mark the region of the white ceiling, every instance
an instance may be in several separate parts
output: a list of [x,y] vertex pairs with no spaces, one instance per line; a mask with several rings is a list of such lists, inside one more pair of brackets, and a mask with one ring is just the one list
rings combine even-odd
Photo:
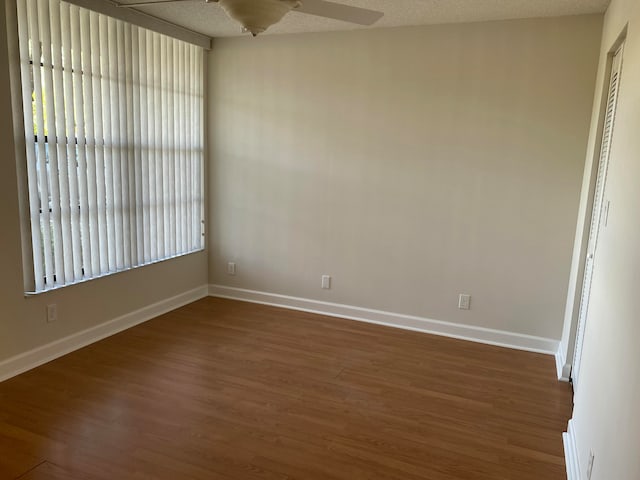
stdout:
[[[493,20],[586,14],[604,12],[611,0],[336,0],[340,3],[384,12],[384,17],[372,27],[366,27],[290,11],[280,23],[270,28],[266,33],[291,33],[346,30],[361,28],[371,28]],[[187,0],[169,4],[138,7],[139,10],[211,37],[236,36],[242,34],[239,25],[228,18],[216,3],[205,4],[203,0]],[[146,0],[119,0],[119,3],[132,3]]]

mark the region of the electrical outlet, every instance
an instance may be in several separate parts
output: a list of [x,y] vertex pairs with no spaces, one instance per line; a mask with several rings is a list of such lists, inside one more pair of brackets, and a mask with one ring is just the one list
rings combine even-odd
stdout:
[[322,275],[322,288],[325,289],[330,289],[331,287],[331,277],[328,275]]
[[50,323],[58,320],[57,304],[49,304],[51,305],[47,305],[46,311],[47,317],[47,322]]
[[587,480],[590,480],[592,475],[593,468],[594,462],[594,454],[592,450],[589,453],[589,457],[587,471],[587,477],[586,475]]
[[230,275],[235,275],[236,273],[236,264],[232,262],[229,262],[227,266],[227,273]]
[[461,309],[466,310],[470,310],[470,307],[471,295],[467,294],[461,294],[459,295],[459,299],[458,308]]

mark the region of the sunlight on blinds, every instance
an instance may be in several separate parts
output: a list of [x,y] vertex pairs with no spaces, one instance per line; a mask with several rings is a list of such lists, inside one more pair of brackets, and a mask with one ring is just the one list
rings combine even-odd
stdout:
[[42,291],[203,249],[203,48],[58,0],[17,0],[30,218],[36,291]]

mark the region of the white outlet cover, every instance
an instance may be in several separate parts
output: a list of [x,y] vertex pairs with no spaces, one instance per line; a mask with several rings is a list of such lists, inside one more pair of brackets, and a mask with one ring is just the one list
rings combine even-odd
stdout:
[[47,305],[47,310],[46,308],[47,316],[47,322],[52,322],[57,321],[58,316],[57,311],[57,305],[55,304],[49,304],[51,305]]
[[470,308],[471,295],[467,294],[461,294],[460,293],[459,298],[458,308],[461,309],[465,310],[469,310]]
[[325,289],[330,289],[331,287],[331,276],[327,275],[323,275],[322,278],[322,288]]
[[227,273],[230,275],[235,275],[236,273],[236,264],[233,262],[229,262],[227,266]]

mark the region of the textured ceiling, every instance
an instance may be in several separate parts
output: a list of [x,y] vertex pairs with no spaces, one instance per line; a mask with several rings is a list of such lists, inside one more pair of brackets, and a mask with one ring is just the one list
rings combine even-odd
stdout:
[[[586,14],[604,12],[611,0],[336,0],[340,3],[384,12],[384,17],[371,27],[363,27],[348,23],[294,12],[288,13],[280,23],[271,27],[266,33],[290,33],[345,30],[399,26],[463,22]],[[241,35],[240,26],[228,18],[219,6],[214,3],[205,4],[203,0],[187,0],[169,4],[137,7],[139,10],[209,36],[216,37]],[[119,0],[119,3],[130,3],[143,0]]]

